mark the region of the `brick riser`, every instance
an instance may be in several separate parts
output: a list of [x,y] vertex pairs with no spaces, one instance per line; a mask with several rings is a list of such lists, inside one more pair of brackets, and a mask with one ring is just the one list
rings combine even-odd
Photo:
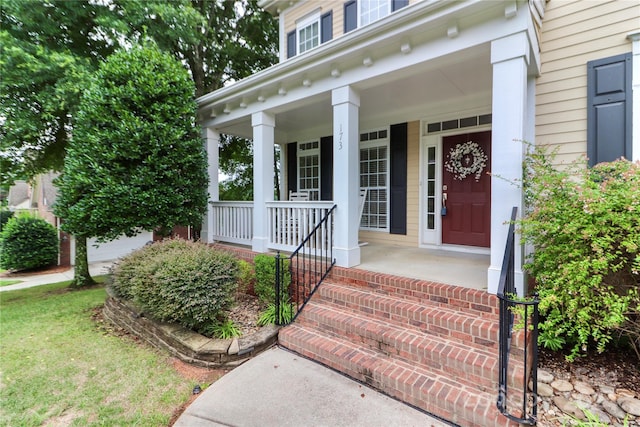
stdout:
[[[462,426],[516,426],[498,413],[496,406],[498,369],[497,354],[498,327],[497,298],[482,291],[351,269],[334,268],[330,277],[319,289],[294,323],[282,329],[278,337],[281,345],[348,375],[400,400]],[[509,370],[511,387],[519,387],[517,378],[522,378],[522,366]]]

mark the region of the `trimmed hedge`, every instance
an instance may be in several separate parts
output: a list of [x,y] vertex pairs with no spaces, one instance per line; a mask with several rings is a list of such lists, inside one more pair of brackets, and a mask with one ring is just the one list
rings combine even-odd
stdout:
[[6,210],[0,210],[0,230],[1,232],[5,225],[10,219],[14,217],[14,212]]
[[49,266],[57,263],[59,244],[57,230],[43,219],[25,215],[9,219],[0,232],[0,267],[5,269],[18,270],[34,269]]
[[[257,254],[254,258],[256,280],[255,287],[255,293],[261,302],[267,304],[274,304],[276,299],[275,292],[275,273],[276,269],[275,262],[275,257],[267,254]],[[282,257],[282,273],[284,276],[282,281],[283,285],[283,296],[288,295],[286,291],[291,283],[291,276],[289,267],[290,263],[289,258]]]
[[237,260],[231,255],[211,248],[205,244],[181,240],[166,240],[148,245],[123,258],[114,268],[112,288],[117,295],[124,299],[130,300],[141,307],[146,314],[159,320],[180,324],[185,327],[200,332],[209,330],[224,317],[224,311],[231,306],[237,285],[238,271]]

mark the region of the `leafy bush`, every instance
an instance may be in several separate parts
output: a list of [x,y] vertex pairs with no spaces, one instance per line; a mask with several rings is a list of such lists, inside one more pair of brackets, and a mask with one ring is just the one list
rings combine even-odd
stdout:
[[0,210],[0,230],[1,232],[5,225],[14,215],[14,212],[7,210]]
[[254,266],[250,263],[243,260],[239,260],[238,263],[239,270],[238,285],[238,292],[245,294],[251,295],[255,295],[255,288],[256,276]]
[[9,219],[0,233],[0,268],[18,270],[39,268],[57,263],[59,245],[57,231],[54,227],[42,219],[27,215],[23,215]]
[[640,301],[638,290],[640,279],[640,164],[622,160],[586,168],[586,162],[576,162],[559,170],[553,166],[555,155],[536,147],[526,159],[523,181],[527,211],[519,225],[524,242],[534,246],[534,253],[528,257],[525,267],[533,275],[540,298],[540,311],[543,317],[540,326],[540,343],[554,350],[570,348],[569,361],[593,347],[599,352],[603,352],[615,337],[622,335],[627,337],[640,358]]
[[[256,280],[255,287],[255,292],[258,298],[264,304],[275,303],[275,273],[276,269],[275,264],[275,257],[265,254],[257,254],[254,258]],[[286,258],[281,258],[282,262],[282,273],[284,276],[282,282],[283,290],[283,294],[286,295],[286,291],[291,281],[291,275],[289,269],[290,261]]]
[[182,240],[168,240],[148,245],[122,259],[113,270],[113,288],[117,295],[133,301],[140,306],[145,313],[159,320],[177,323],[199,332],[204,332],[220,322],[224,317],[224,312],[231,306],[236,289],[238,272],[237,261],[230,255],[223,252],[214,250],[204,244]]

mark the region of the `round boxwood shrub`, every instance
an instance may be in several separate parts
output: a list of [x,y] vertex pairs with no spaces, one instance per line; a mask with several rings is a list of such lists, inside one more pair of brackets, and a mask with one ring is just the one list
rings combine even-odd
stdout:
[[0,232],[0,267],[5,269],[18,270],[34,269],[48,266],[57,263],[59,243],[56,228],[41,218],[24,215],[9,219]]
[[187,328],[200,332],[212,329],[211,325],[219,323],[224,316],[224,312],[231,306],[237,285],[238,267],[236,259],[227,253],[217,251],[202,243],[179,240],[168,240],[147,245],[124,258],[114,267],[112,287],[116,294],[139,305],[145,314],[162,321],[181,324]]
[[5,224],[14,216],[14,212],[7,210],[0,210],[0,231],[3,229]]

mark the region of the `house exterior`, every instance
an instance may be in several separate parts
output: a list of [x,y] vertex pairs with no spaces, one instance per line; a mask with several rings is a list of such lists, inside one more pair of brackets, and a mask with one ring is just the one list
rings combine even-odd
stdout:
[[[561,161],[588,155],[592,162],[607,161],[621,156],[640,160],[640,3],[622,0],[606,2],[562,1],[336,0],[318,1],[262,0],[259,4],[279,21],[280,63],[197,99],[209,160],[211,204],[202,230],[202,240],[245,243],[256,252],[295,247],[297,239],[284,240],[283,217],[306,224],[312,204],[315,215],[336,203],[333,250],[338,266],[353,267],[361,264],[360,242],[443,249],[456,253],[478,253],[490,256],[487,278],[489,293],[496,293],[511,209],[515,205],[522,213],[522,192],[512,183],[521,178],[524,141],[558,146]],[[254,202],[218,202],[218,142],[221,134],[230,134],[254,140]],[[280,183],[283,200],[273,201],[274,146],[282,152]],[[312,202],[286,201],[291,192],[307,191]],[[523,289],[523,273],[516,267],[516,282]],[[367,190],[364,206],[359,205],[360,190]],[[517,253],[516,266],[522,266],[522,254]]]

